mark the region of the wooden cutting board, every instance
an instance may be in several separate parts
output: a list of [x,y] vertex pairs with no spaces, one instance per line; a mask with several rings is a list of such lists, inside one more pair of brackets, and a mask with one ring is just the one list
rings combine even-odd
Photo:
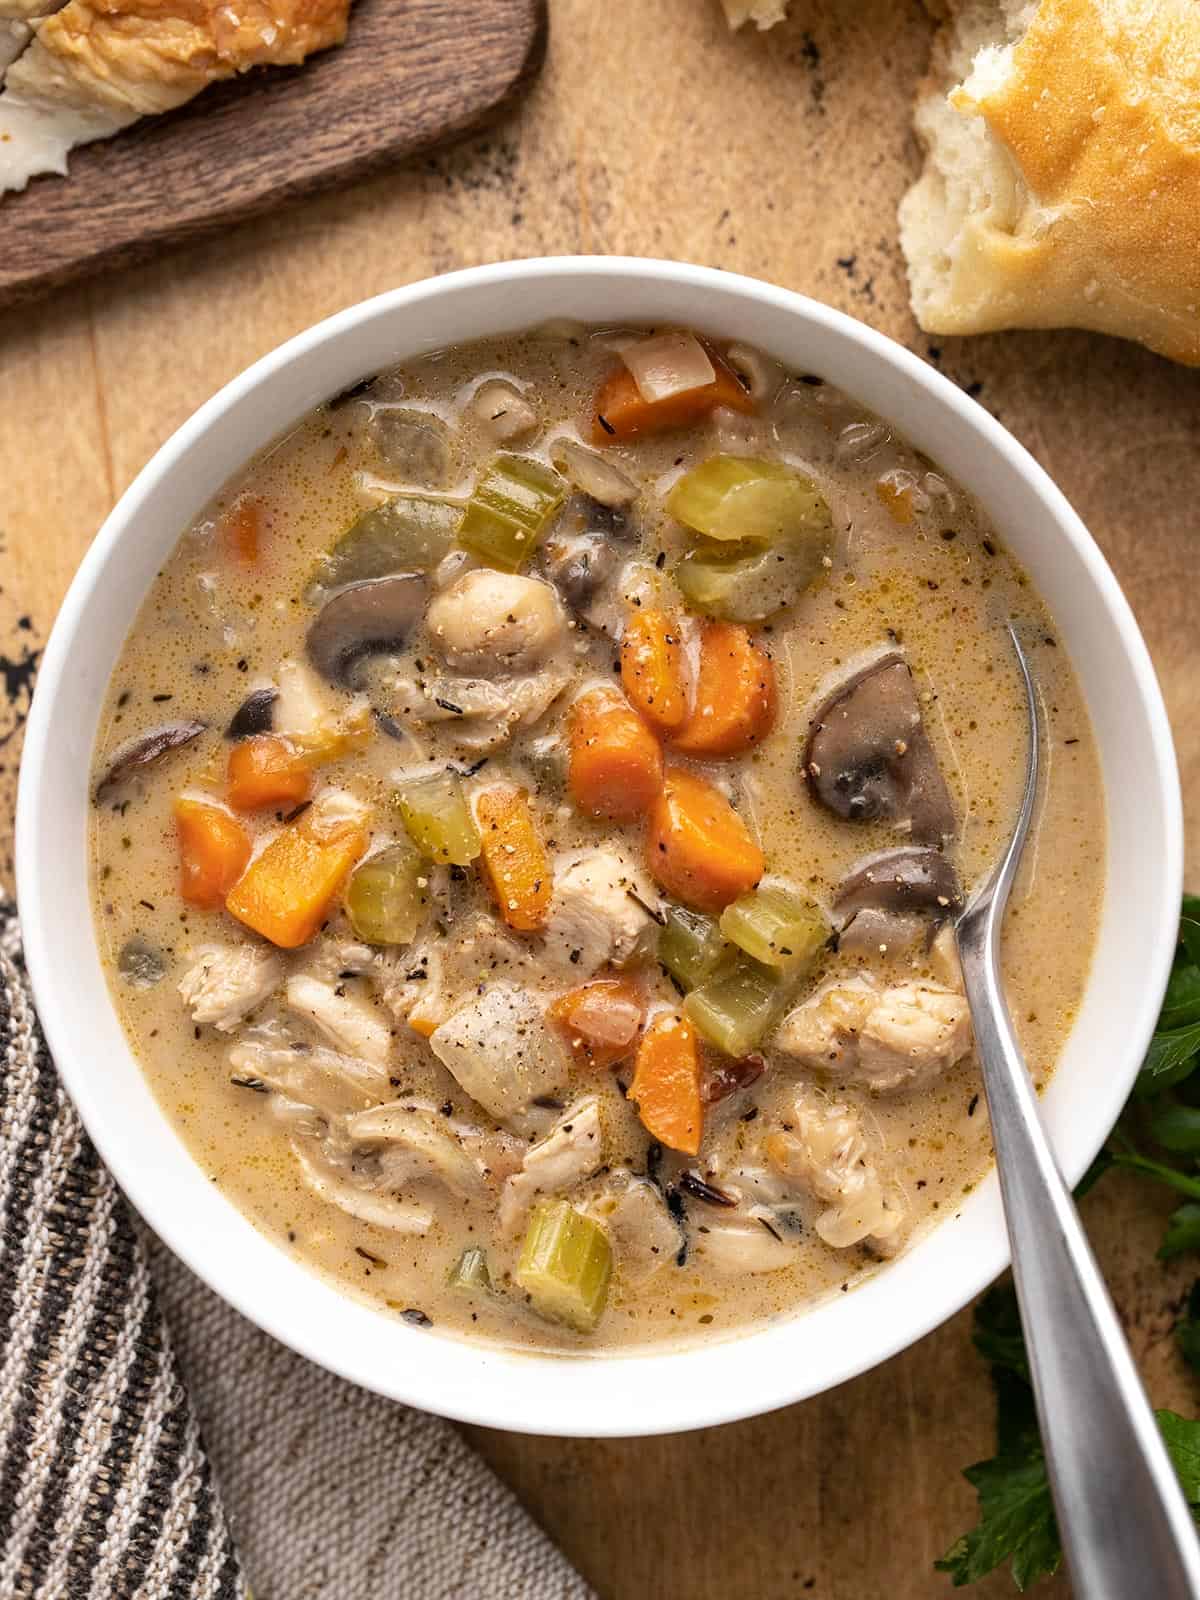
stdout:
[[10,303],[96,269],[116,267],[316,189],[349,182],[477,127],[512,101],[536,73],[545,51],[545,0],[355,0],[346,43],[294,69],[266,69],[209,89],[175,113],[147,119],[111,139],[74,151],[68,177],[46,176],[32,180],[24,192],[0,196],[0,304]]

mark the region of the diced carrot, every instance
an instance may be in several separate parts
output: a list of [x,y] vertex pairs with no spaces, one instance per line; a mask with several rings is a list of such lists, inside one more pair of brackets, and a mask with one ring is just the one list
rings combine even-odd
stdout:
[[599,979],[569,991],[550,1004],[549,1013],[562,1027],[572,1052],[581,1066],[610,1068],[627,1059],[632,1052],[642,1024],[645,1006],[638,986],[629,979]]
[[177,828],[181,868],[180,893],[188,904],[207,909],[217,909],[245,869],[251,853],[250,839],[236,819],[220,806],[196,799],[178,797],[173,808]]
[[698,756],[728,756],[743,753],[766,736],[774,721],[776,703],[774,666],[769,657],[740,623],[708,622],[702,631],[695,703],[690,719],[672,741],[678,750]]
[[715,914],[754,886],[762,875],[765,866],[764,855],[725,796],[707,780],[679,768],[667,770],[663,787],[652,811],[647,841],[647,862],[653,877],[669,894],[694,908]]
[[571,709],[568,786],[577,807],[590,814],[620,820],[632,820],[645,814],[661,790],[663,779],[662,753],[657,738],[617,690],[594,689],[580,697]]
[[524,790],[510,785],[497,785],[480,792],[474,805],[480,834],[482,867],[503,921],[518,931],[527,932],[541,928],[548,914],[552,895],[552,872]]
[[640,1119],[648,1132],[662,1145],[694,1156],[699,1150],[703,1132],[700,1057],[694,1032],[687,1020],[677,1014],[663,1013],[654,1019],[643,1036],[638,1051],[635,1072],[627,1096],[637,1104]]
[[227,557],[243,566],[253,566],[258,562],[261,552],[261,537],[264,506],[262,501],[255,496],[241,495],[222,515],[218,524],[218,533]]
[[282,830],[249,866],[226,899],[226,909],[240,921],[281,948],[294,949],[308,942],[322,925],[352,866],[364,852],[370,839],[363,822],[350,819],[335,825],[312,823],[310,811]]
[[667,613],[654,606],[633,610],[627,622],[621,646],[621,672],[623,687],[634,708],[658,731],[669,734],[681,729],[688,718],[688,692],[679,626]]
[[710,348],[708,352],[716,374],[712,383],[653,402],[643,399],[634,377],[623,363],[619,363],[603,382],[597,396],[591,432],[594,442],[601,444],[626,440],[691,424],[722,405],[746,413],[754,410],[754,402],[728,365]]
[[308,798],[312,791],[313,777],[309,758],[287,739],[277,735],[263,734],[247,738],[235,744],[230,752],[227,764],[227,800],[236,810],[251,811],[270,806],[293,806]]

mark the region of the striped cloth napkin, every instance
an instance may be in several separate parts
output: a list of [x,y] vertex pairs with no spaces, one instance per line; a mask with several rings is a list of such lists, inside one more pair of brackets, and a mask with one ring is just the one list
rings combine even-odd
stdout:
[[496,1477],[448,1424],[358,1390],[284,1349],[211,1294],[134,1218],[84,1132],[41,1038],[22,964],[14,908],[0,905],[0,1573],[1,1600],[246,1600],[252,1581],[256,1600],[591,1600],[591,1591]]

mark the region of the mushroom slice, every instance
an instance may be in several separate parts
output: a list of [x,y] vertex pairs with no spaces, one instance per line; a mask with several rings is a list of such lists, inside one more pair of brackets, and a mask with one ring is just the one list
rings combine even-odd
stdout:
[[279,690],[272,685],[258,688],[250,692],[235,712],[225,731],[225,738],[235,742],[272,731],[276,703],[279,698]]
[[166,723],[145,733],[137,735],[121,744],[111,757],[107,771],[95,788],[94,801],[102,804],[126,781],[158,761],[170,752],[181,748],[191,742],[207,729],[207,724],[194,718]]
[[377,1148],[380,1167],[390,1185],[397,1188],[433,1179],[462,1197],[478,1197],[484,1190],[482,1162],[465,1148],[462,1138],[438,1111],[408,1102],[376,1106],[345,1119],[345,1134],[354,1148]]
[[306,651],[313,666],[328,681],[345,688],[357,688],[356,671],[362,659],[373,654],[399,651],[423,614],[427,586],[423,575],[410,573],[362,581],[341,590],[327,600],[306,635]]
[[805,751],[802,770],[818,801],[837,816],[854,821],[888,820],[923,845],[941,846],[955,831],[953,805],[924,727],[911,670],[901,655],[891,653],[876,660],[844,682],[816,711]]
[[937,921],[943,920],[962,903],[962,894],[954,868],[942,853],[929,848],[916,847],[893,850],[868,858],[845,878],[833,903],[835,913],[847,923],[860,912],[870,909],[901,915],[928,913]]

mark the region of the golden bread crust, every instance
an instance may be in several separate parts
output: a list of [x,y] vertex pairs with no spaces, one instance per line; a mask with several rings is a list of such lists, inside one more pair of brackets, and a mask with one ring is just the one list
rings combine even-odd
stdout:
[[56,100],[107,105],[139,115],[164,111],[191,98],[209,84],[261,65],[297,65],[312,53],[344,41],[350,0],[237,0],[233,6],[226,0],[70,0],[67,5],[40,25],[30,64],[39,75],[53,77]]
[[965,334],[1021,327],[1081,327],[1131,338],[1174,360],[1200,365],[1200,0],[1042,0],[1015,44],[1005,47],[1005,21],[976,0],[961,0],[967,8],[940,32],[930,74],[917,100],[917,129],[929,149],[925,173],[901,203],[901,233],[912,276],[914,309],[927,332]]

